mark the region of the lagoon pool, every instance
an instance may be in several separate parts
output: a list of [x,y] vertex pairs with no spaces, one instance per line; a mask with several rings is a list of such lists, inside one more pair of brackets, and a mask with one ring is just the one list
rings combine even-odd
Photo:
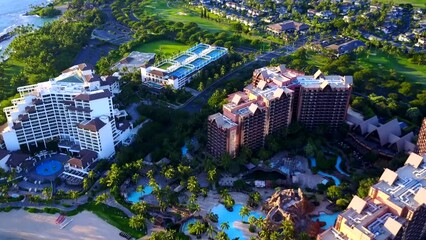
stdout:
[[126,200],[132,203],[136,203],[139,202],[141,197],[151,194],[153,189],[152,188],[152,187],[147,185],[146,187],[145,185],[143,191],[139,192],[135,191],[129,194]]
[[327,214],[322,212],[319,216],[314,217],[310,218],[314,221],[318,221],[317,220],[327,223],[326,224],[323,228],[322,226],[323,229],[328,229],[330,227],[334,226],[336,220],[339,214],[339,212],[332,214]]
[[350,175],[343,171],[340,167],[341,161],[342,163],[342,158],[339,156],[338,155],[335,167],[338,172],[344,175],[349,177]]
[[338,178],[334,176],[321,171],[318,171],[318,174],[322,176],[332,178],[335,183],[336,186],[338,186],[342,183],[341,182]]
[[62,169],[62,163],[56,160],[48,160],[50,161],[45,161],[36,167],[36,173],[39,175],[45,176],[49,176],[54,174],[58,172]]
[[185,156],[186,156],[186,155],[188,151],[188,149],[186,145],[184,145],[181,149],[182,155]]
[[223,204],[220,204],[212,208],[211,212],[212,212],[218,215],[218,219],[217,228],[220,229],[220,225],[225,222],[229,222],[228,223],[230,227],[229,229],[225,231],[229,238],[231,239],[240,238],[238,239],[243,240],[245,239],[242,231],[234,227],[234,222],[237,221],[242,221],[242,220],[247,222],[249,217],[253,216],[257,218],[262,217],[260,216],[265,217],[265,215],[261,213],[252,211],[249,216],[242,218],[239,214],[240,211],[243,206],[242,204],[235,204],[232,213],[228,211]]

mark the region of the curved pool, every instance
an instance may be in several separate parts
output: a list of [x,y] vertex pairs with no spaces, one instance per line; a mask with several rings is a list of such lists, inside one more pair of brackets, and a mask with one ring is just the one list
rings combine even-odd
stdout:
[[36,167],[36,173],[39,175],[45,176],[49,176],[54,174],[58,172],[62,169],[62,163],[56,160],[48,160],[50,161],[45,161]]
[[212,208],[211,212],[212,212],[218,215],[218,221],[217,225],[218,229],[220,229],[220,225],[225,222],[228,222],[230,228],[227,230],[225,230],[225,232],[231,240],[232,239],[239,238],[240,240],[247,239],[243,237],[245,236],[241,230],[234,227],[234,222],[237,221],[243,221],[247,222],[250,216],[254,216],[255,218],[264,217],[265,217],[262,213],[251,211],[249,215],[242,218],[239,213],[241,209],[244,206],[241,204],[235,204],[233,207],[233,211],[231,212],[227,210],[223,204],[219,204]]
[[133,192],[128,195],[127,200],[132,203],[136,203],[139,202],[141,197],[151,194],[153,190],[152,187],[147,185],[148,186],[144,186],[144,189],[141,191],[140,192],[136,191]]
[[316,221],[318,220],[322,222],[324,222],[327,224],[321,229],[328,229],[330,227],[334,226],[336,220],[339,214],[339,212],[332,214],[327,214],[323,212],[322,211],[319,215],[319,216],[314,217],[310,218],[314,221]]

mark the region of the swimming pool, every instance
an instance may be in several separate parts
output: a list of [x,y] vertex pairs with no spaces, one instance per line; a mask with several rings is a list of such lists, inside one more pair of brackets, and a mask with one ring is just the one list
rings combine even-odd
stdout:
[[321,228],[325,229],[329,229],[327,228],[334,226],[336,220],[340,212],[332,214],[327,214],[323,212],[322,211],[319,215],[311,218],[313,221],[317,221],[318,220],[322,222],[324,222],[327,224],[323,227]]
[[189,55],[185,54],[182,55],[174,59],[176,61],[180,62],[181,63],[185,61],[186,59],[190,57]]
[[182,224],[181,231],[187,235],[189,235],[189,224],[197,222],[197,219],[193,218],[188,219],[183,225]]
[[203,51],[208,48],[208,46],[200,45],[199,45],[194,49],[190,51],[194,53],[196,54],[199,54]]
[[229,238],[232,239],[238,238],[241,240],[245,239],[242,231],[234,227],[234,222],[237,221],[242,221],[242,220],[247,222],[249,217],[253,216],[257,218],[266,216],[261,213],[251,211],[249,216],[242,218],[239,214],[240,211],[243,206],[242,204],[238,204],[234,205],[232,213],[228,211],[223,204],[220,204],[216,206],[212,208],[211,212],[212,212],[218,215],[218,221],[217,225],[218,229],[220,229],[220,225],[225,222],[229,222],[228,223],[230,227],[229,229],[225,231]]
[[341,182],[338,178],[334,176],[321,171],[318,171],[318,174],[322,176],[332,178],[335,183],[336,186],[338,186],[342,183]]
[[48,160],[50,161],[45,161],[36,167],[36,173],[39,175],[45,176],[49,176],[54,174],[58,172],[62,169],[62,163],[56,160]]
[[223,51],[219,50],[215,49],[217,50],[214,50],[208,53],[207,55],[213,58],[215,58],[219,56]]
[[171,73],[169,74],[172,76],[179,78],[186,74],[186,73],[192,69],[185,67],[180,67]]
[[136,203],[139,202],[141,197],[151,194],[153,189],[152,188],[152,187],[147,185],[146,187],[145,185],[143,191],[140,192],[136,191],[132,192],[129,196],[128,194],[127,200],[132,203]]
[[182,155],[185,156],[186,156],[186,155],[188,151],[188,149],[186,145],[184,145],[181,149]]
[[197,59],[189,63],[197,67],[201,66],[202,65],[206,62],[209,61],[203,58],[197,58]]
[[341,161],[342,163],[342,159],[339,155],[337,158],[337,161],[335,167],[338,172],[344,175],[349,177],[350,175],[343,171],[340,167]]

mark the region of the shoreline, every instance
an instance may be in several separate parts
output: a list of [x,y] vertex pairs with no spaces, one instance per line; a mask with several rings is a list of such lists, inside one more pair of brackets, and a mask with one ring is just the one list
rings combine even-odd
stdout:
[[120,239],[119,234],[121,231],[115,227],[109,224],[89,211],[84,211],[74,216],[67,217],[67,221],[72,220],[67,226],[60,230],[60,224],[54,223],[60,214],[34,213],[30,213],[21,209],[19,210],[13,210],[9,212],[0,212],[0,219],[8,219],[8,221],[0,221],[0,239],[32,239],[36,240],[53,239],[78,239],[84,240],[93,239],[95,240]]

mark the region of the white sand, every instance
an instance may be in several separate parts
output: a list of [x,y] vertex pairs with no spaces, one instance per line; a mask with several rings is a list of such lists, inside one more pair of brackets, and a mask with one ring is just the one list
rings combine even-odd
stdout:
[[0,213],[0,239],[30,239],[35,240],[66,239],[97,240],[106,239],[110,240],[117,239],[123,240],[119,235],[120,230],[115,227],[108,224],[91,212],[85,211],[74,216],[68,217],[66,221],[72,217],[73,221],[63,229],[60,229],[60,225],[55,223],[55,221],[60,214],[53,214],[39,213],[35,214],[29,213],[24,210],[14,210],[7,213]]

